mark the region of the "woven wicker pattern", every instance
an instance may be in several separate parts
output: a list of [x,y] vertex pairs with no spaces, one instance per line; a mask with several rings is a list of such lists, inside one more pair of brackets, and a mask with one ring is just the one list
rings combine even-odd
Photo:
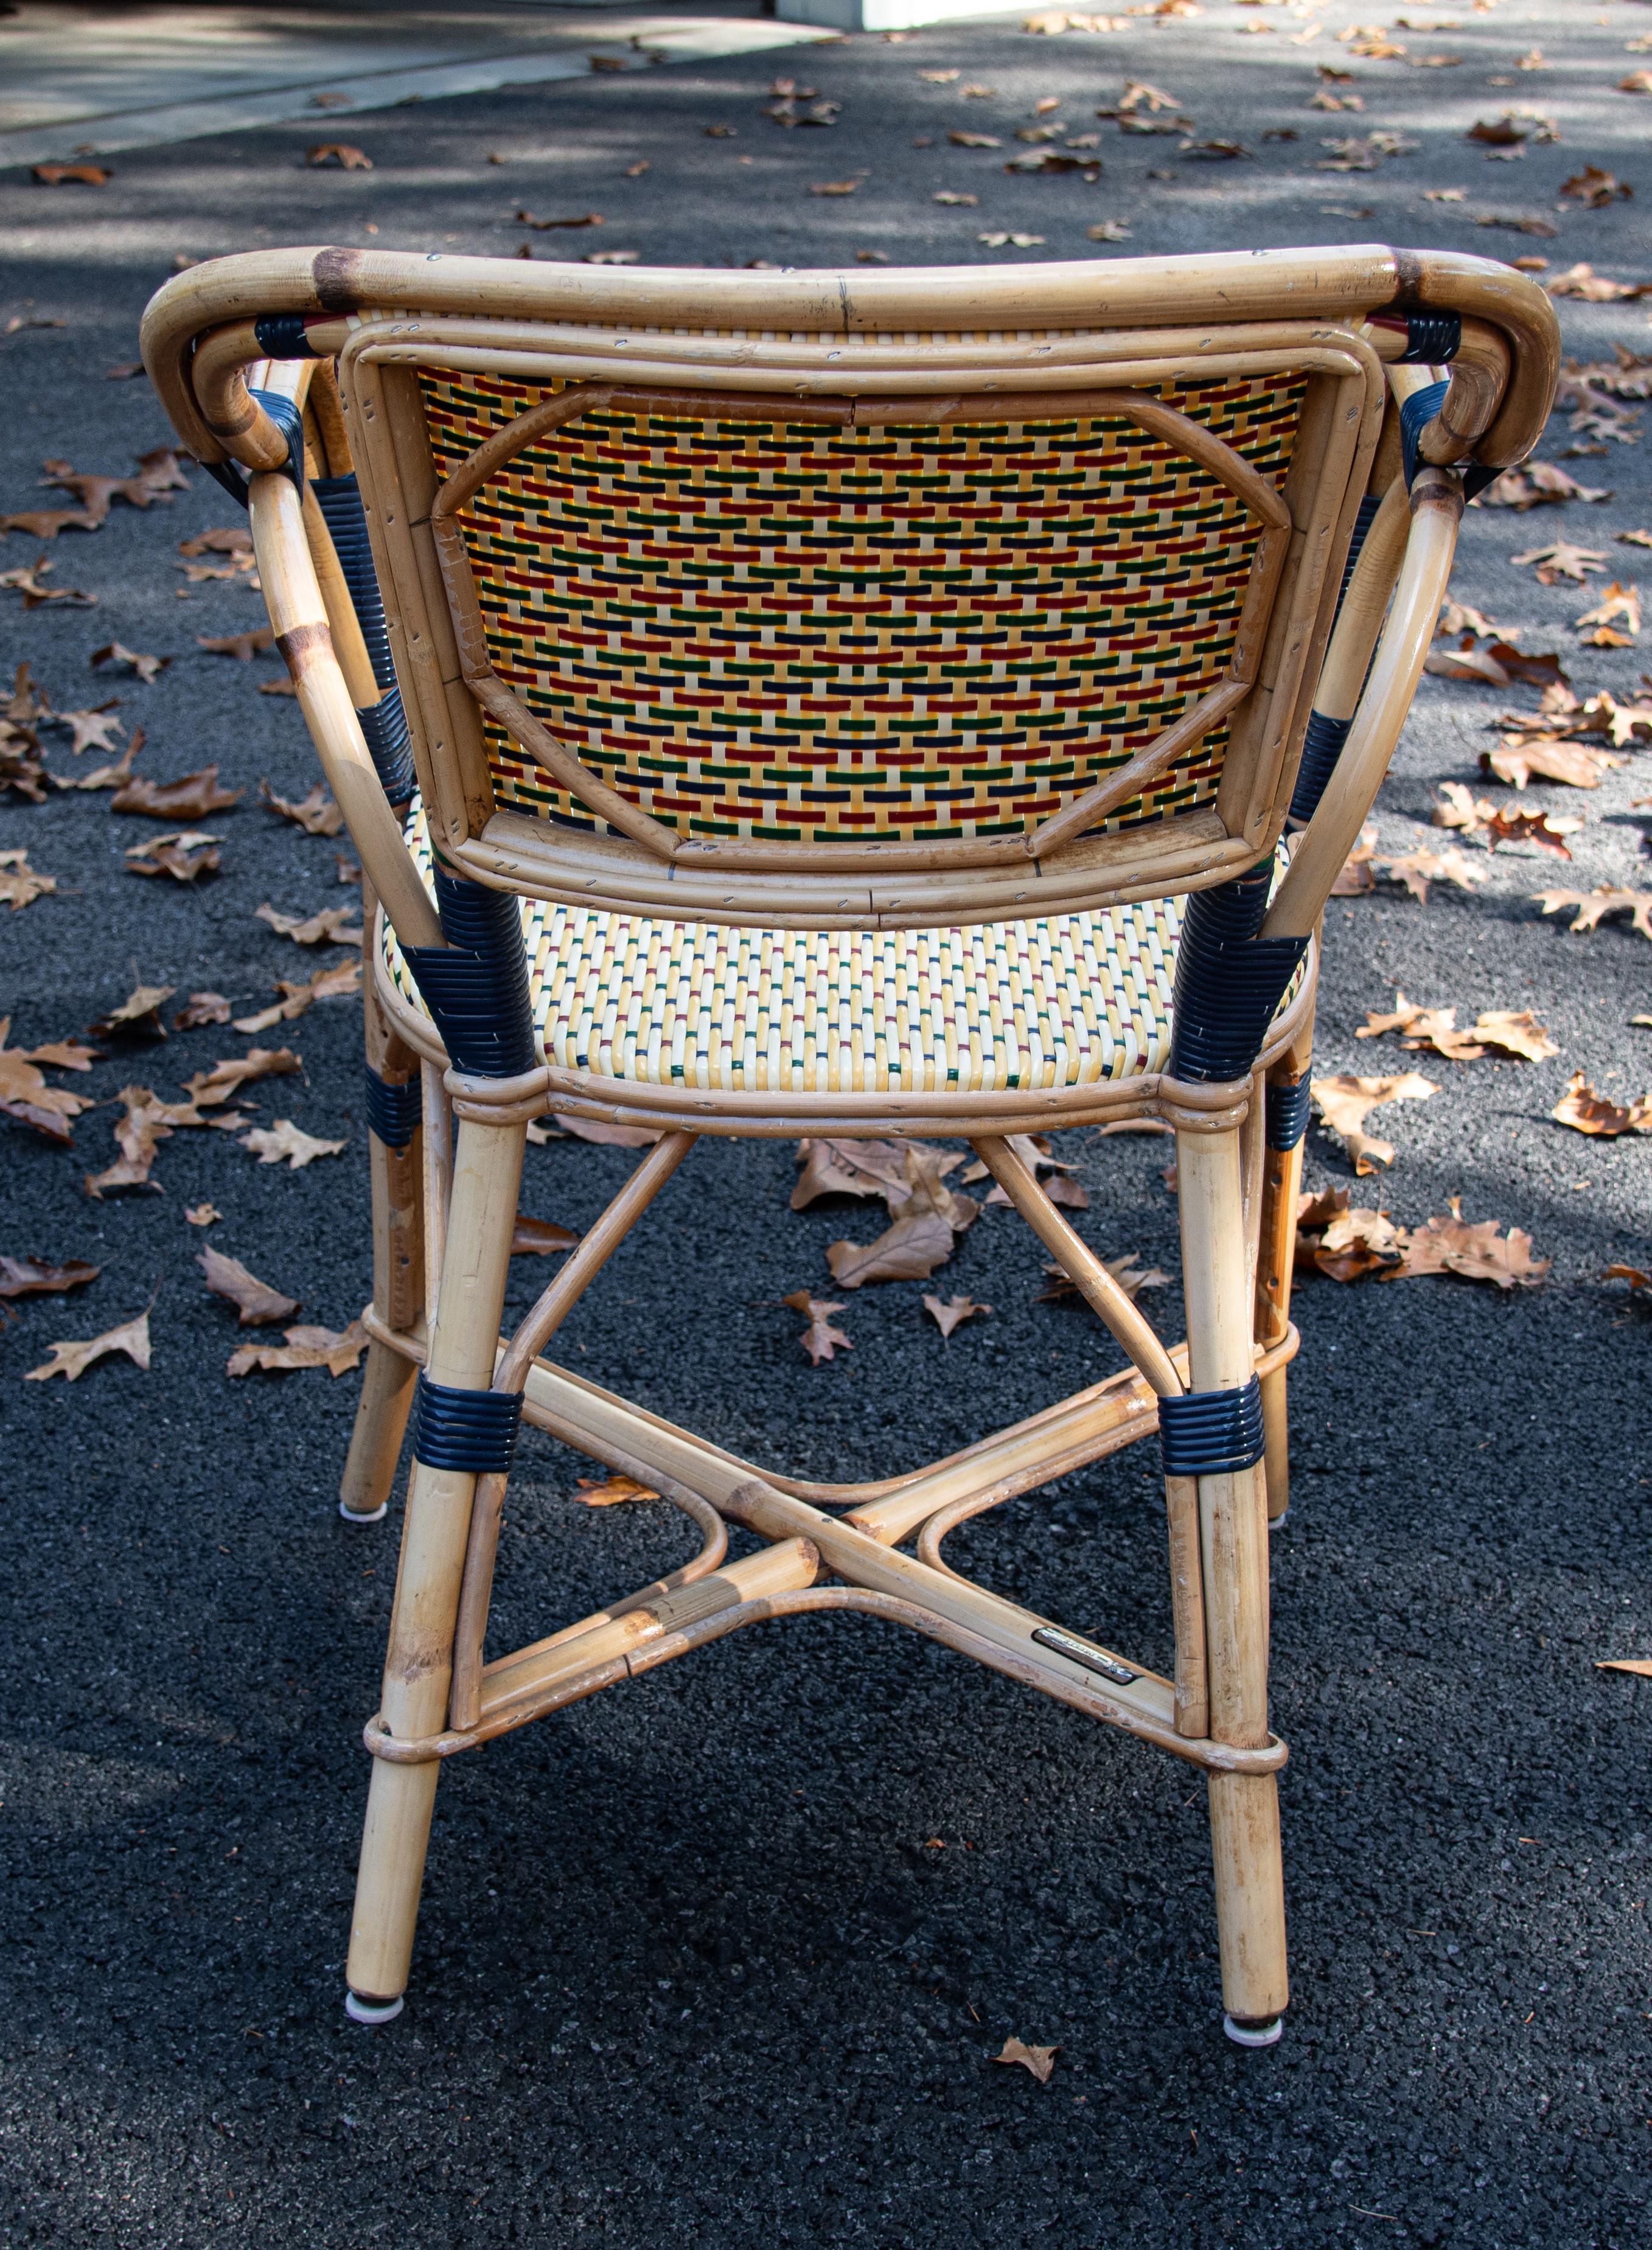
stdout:
[[[975,1092],[1079,1085],[1161,1069],[1168,1052],[1171,993],[1181,901],[1164,900],[1091,914],[953,929],[821,932],[745,928],[631,917],[525,899],[521,902],[538,1041],[545,1061],[609,1077],[692,1087],[787,1092]],[[385,960],[397,987],[421,1005],[388,926]],[[408,839],[427,878],[431,856],[422,814],[415,812]]]
[[[1222,674],[1257,543],[1257,525],[1218,479],[1123,418],[861,430],[597,408],[550,433],[483,485],[462,518],[494,668],[535,714],[619,791],[686,835],[798,840],[849,837],[983,838],[1023,832],[1148,742]],[[1274,480],[1289,466],[1303,386],[1285,376],[1213,382],[1153,394],[1205,424]],[[549,390],[502,377],[421,375],[436,464],[443,475]],[[1125,827],[1213,797],[1227,745],[1222,727],[1103,826]],[[500,804],[589,826],[590,819],[489,720],[488,750]]]

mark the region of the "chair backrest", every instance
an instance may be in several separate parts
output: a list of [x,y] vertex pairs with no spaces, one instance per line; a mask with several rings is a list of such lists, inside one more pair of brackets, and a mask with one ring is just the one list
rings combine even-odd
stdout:
[[236,355],[333,355],[432,838],[456,870],[541,894],[738,921],[954,922],[1081,907],[1222,881],[1257,862],[1282,829],[1360,505],[1399,469],[1387,362],[1440,359],[1470,332],[1430,458],[1518,459],[1540,428],[1547,302],[1524,278],[1486,262],[1362,250],[861,276],[653,273],[327,252],[225,261],[213,307],[203,267],[169,286],[150,312],[156,380],[170,377],[186,325],[199,342],[186,397],[168,397],[183,434],[246,458],[259,406],[238,392]]

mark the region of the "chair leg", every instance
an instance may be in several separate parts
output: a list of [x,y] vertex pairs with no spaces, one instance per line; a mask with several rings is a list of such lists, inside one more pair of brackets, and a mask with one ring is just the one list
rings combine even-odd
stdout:
[[[431,1381],[460,1389],[487,1390],[492,1382],[526,1143],[523,1124],[494,1126],[466,1118],[460,1127],[449,1218],[449,1242],[428,1361]],[[391,1735],[408,1739],[439,1732],[446,1718],[457,1610],[476,1477],[469,1472],[433,1469],[415,1459],[410,1484],[383,1690],[383,1723]],[[398,2012],[408,1977],[439,1760],[409,1765],[377,1759],[372,1773],[347,1968],[349,2012],[360,2021],[383,2021]]]
[[[422,1192],[422,1134],[416,1128],[403,1148],[388,1147],[373,1130],[369,1136],[373,1250],[373,1307],[378,1317],[398,1334],[413,1327],[425,1309]],[[356,1523],[377,1522],[385,1515],[412,1396],[416,1369],[404,1356],[375,1341],[369,1348],[366,1370],[341,1487],[340,1514]],[[418,1058],[391,1031],[372,989],[370,971],[364,981],[363,1018],[367,1068],[391,1087],[418,1082]],[[375,905],[364,886],[363,921],[371,928]]]
[[[1289,1331],[1296,1243],[1296,1210],[1301,1186],[1304,1143],[1300,1135],[1289,1149],[1274,1148],[1270,1136],[1265,1156],[1255,1292],[1256,1342],[1265,1347],[1281,1342]],[[1261,1377],[1268,1521],[1275,1525],[1283,1520],[1289,1504],[1288,1367],[1281,1363]],[[1312,1018],[1311,1014],[1289,1053],[1271,1075],[1270,1090],[1298,1087],[1307,1080],[1311,1068]]]
[[[1241,2044],[1271,2044],[1289,1998],[1281,1848],[1275,1775],[1211,1774],[1209,1800],[1223,1998],[1228,2031]],[[1239,1747],[1261,1748],[1268,1742],[1268,1563],[1265,1472],[1261,1466],[1198,1478],[1212,1739]],[[1251,1323],[1239,1133],[1182,1130],[1178,1135],[1178,1164],[1191,1388],[1200,1391],[1241,1387],[1253,1373]]]

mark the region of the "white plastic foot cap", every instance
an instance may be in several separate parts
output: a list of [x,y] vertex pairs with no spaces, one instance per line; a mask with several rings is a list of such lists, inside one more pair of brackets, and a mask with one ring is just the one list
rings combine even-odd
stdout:
[[1228,2039],[1241,2046],[1249,2048],[1264,2048],[1277,2043],[1282,2035],[1282,2017],[1261,2025],[1241,2023],[1230,2015],[1224,2015],[1223,2028]]
[[368,2000],[348,1988],[345,2001],[346,2014],[354,2021],[367,2026],[382,2026],[394,2020],[403,2012],[404,1999],[401,1996],[385,2001]]
[[346,1522],[360,1525],[375,1523],[384,1519],[388,1511],[388,1501],[382,1502],[377,1508],[370,1512],[363,1513],[352,1510],[341,1500],[338,1512]]

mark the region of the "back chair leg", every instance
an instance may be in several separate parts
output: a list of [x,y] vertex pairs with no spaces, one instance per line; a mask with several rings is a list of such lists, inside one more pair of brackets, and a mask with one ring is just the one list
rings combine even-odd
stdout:
[[[1246,2045],[1272,2044],[1289,1999],[1281,1847],[1275,1776],[1212,1772],[1208,1786],[1223,1998],[1229,2036]],[[1268,1742],[1268,1566],[1265,1472],[1260,1464],[1198,1477],[1208,1677],[1209,1733],[1213,1740],[1242,1748],[1262,1748]],[[1244,1223],[1240,1134],[1228,1130],[1179,1129],[1177,1154],[1191,1387],[1195,1392],[1241,1390],[1253,1377],[1252,1318]]]
[[[432,1384],[486,1391],[492,1384],[522,1165],[526,1125],[492,1125],[467,1118],[461,1122],[455,1154],[448,1239],[427,1370]],[[392,1737],[418,1738],[439,1732],[447,1715],[455,1623],[476,1478],[473,1472],[431,1467],[415,1454],[410,1485],[384,1682],[381,1722]],[[403,1764],[380,1758],[373,1765],[347,1970],[348,2010],[358,2021],[384,2021],[398,2012],[408,1977],[439,1761]]]
[[[390,1028],[373,988],[370,970],[364,979],[363,1015],[370,1105],[370,1172],[372,1219],[374,1311],[397,1334],[414,1328],[425,1308],[422,1187],[422,1135],[418,1125],[419,1068],[418,1058]],[[348,1522],[376,1522],[386,1513],[412,1396],[416,1367],[406,1356],[376,1341],[369,1346],[366,1370],[341,1487],[340,1512]],[[363,882],[363,922],[370,930],[376,903]]]
[[[1282,1341],[1289,1332],[1296,1244],[1296,1211],[1301,1187],[1313,1025],[1311,1012],[1292,1048],[1270,1075],[1267,1094],[1267,1131],[1255,1291],[1256,1343],[1266,1348]],[[1289,1501],[1288,1366],[1281,1363],[1261,1377],[1265,1432],[1268,1515],[1271,1525],[1283,1521]]]

